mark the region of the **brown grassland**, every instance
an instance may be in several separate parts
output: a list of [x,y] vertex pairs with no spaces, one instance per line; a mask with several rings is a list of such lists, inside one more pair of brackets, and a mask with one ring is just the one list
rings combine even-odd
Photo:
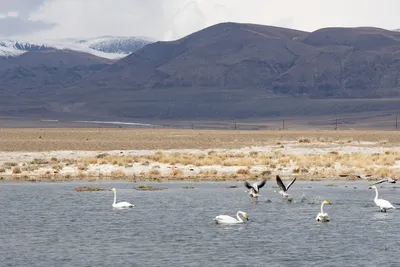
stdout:
[[391,145],[400,144],[400,132],[392,131],[355,131],[351,130],[343,131],[319,131],[315,130],[305,131],[287,131],[241,130],[198,130],[176,129],[158,129],[94,128],[45,128],[41,129],[29,128],[0,128],[0,151],[39,151],[62,150],[84,150],[95,151],[100,150],[104,151],[111,150],[140,150],[147,149],[152,150],[175,149],[204,149],[227,148],[239,148],[253,146],[261,146],[273,144],[280,141],[298,141],[301,137],[308,141],[344,141],[349,140],[387,143]]
[[[272,131],[150,129],[83,128],[7,129],[2,128],[0,132],[0,150],[2,154],[0,165],[0,178],[4,180],[33,181],[49,180],[54,181],[83,180],[95,181],[100,180],[126,180],[130,181],[145,180],[155,181],[172,180],[238,180],[269,179],[281,173],[284,177],[293,176],[306,180],[335,179],[348,175],[345,179],[356,179],[352,174],[371,174],[373,179],[387,177],[400,178],[399,164],[400,160],[400,133],[395,131]],[[75,151],[74,156],[54,155],[57,151]],[[341,151],[341,147],[350,147],[358,148],[351,152]],[[364,149],[380,148],[376,153],[365,153]],[[54,151],[52,155],[30,154]],[[314,148],[326,149],[323,152],[314,152]],[[144,153],[133,153],[142,150],[149,150]],[[297,148],[305,152],[294,153]],[[93,151],[81,155],[80,151]],[[269,148],[263,151],[260,147]]]

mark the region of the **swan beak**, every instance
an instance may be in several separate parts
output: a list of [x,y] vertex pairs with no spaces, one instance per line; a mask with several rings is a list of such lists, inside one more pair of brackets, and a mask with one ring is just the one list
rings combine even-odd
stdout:
[[248,216],[244,216],[244,218],[248,221],[249,220]]
[[370,186],[369,189],[372,189],[374,187]]

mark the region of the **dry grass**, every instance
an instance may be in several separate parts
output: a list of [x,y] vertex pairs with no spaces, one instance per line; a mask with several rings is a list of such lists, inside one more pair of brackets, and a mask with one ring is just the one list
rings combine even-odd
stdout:
[[75,191],[80,192],[95,191],[104,191],[105,189],[100,187],[88,186],[84,186],[82,187],[78,187],[74,189]]
[[183,175],[183,174],[182,170],[181,170],[177,168],[173,169],[171,172],[171,176],[174,177],[182,177]]
[[[28,151],[70,149],[105,151],[115,149],[160,149],[154,153],[143,155],[131,155],[125,152],[118,153],[110,152],[85,157],[69,158],[36,155],[29,160],[15,162],[15,158],[9,158],[0,167],[0,171],[4,177],[24,173],[15,177],[22,180],[23,175],[42,177],[46,179],[103,179],[124,180],[130,179],[153,180],[171,179],[176,180],[196,180],[200,179],[227,180],[242,180],[250,177],[268,179],[280,172],[304,179],[316,180],[325,177],[336,177],[340,174],[371,174],[378,177],[400,177],[400,170],[394,167],[400,161],[400,151],[394,148],[396,144],[400,144],[400,136],[397,132],[369,131],[257,131],[174,130],[160,129],[12,129],[0,129],[0,146],[9,151],[28,150]],[[371,154],[360,152],[346,153],[335,151],[335,147],[356,145],[361,141],[374,142],[388,150],[380,153]],[[330,146],[332,150],[328,153],[294,154],[287,151],[292,146],[304,148],[325,147]],[[219,150],[223,148],[242,148],[247,146],[269,146],[272,152],[255,151],[243,152]],[[182,148],[211,149],[216,150],[193,152],[179,152],[171,153],[164,149],[178,149]],[[110,166],[113,171],[97,171],[103,167],[107,170]],[[39,132],[42,138],[36,138]]]
[[116,171],[112,171],[110,174],[110,178],[115,179],[122,179],[126,177],[126,173],[124,171],[120,170],[114,170]]
[[240,169],[236,171],[237,174],[243,176],[250,176],[251,172],[249,169]]
[[[152,154],[139,156],[127,155],[119,155],[99,154],[102,156],[84,157],[74,161],[78,173],[73,176],[80,179],[91,178],[108,178],[114,180],[138,179],[153,180],[171,179],[175,180],[198,179],[232,180],[243,179],[250,177],[268,179],[275,173],[279,173],[286,169],[286,174],[305,179],[315,179],[323,177],[337,177],[341,174],[371,174],[378,177],[385,177],[390,176],[395,178],[400,176],[400,170],[391,168],[400,161],[400,151],[387,150],[381,153],[369,154],[359,152],[355,153],[340,153],[336,151],[331,151],[327,153],[295,154],[286,154],[282,152],[268,152],[252,151],[248,153],[220,152],[213,151],[196,153],[171,153],[158,151]],[[13,174],[27,173],[36,171],[40,168],[52,168],[42,176],[53,179],[57,176],[64,176],[59,174],[65,167],[63,163],[54,164],[54,162],[63,162],[65,160],[49,161],[48,166],[44,165],[45,159],[35,159],[21,168],[17,166],[12,170]],[[107,174],[90,171],[91,166],[99,166],[105,164],[113,165],[116,169]],[[134,164],[143,165],[149,169],[137,173],[130,171],[126,172],[125,168],[136,169]],[[171,169],[162,171],[161,164],[172,167]],[[223,171],[227,167],[234,167],[234,171]],[[184,173],[183,169],[192,170]],[[260,165],[265,170],[259,170]],[[5,166],[16,165],[12,163]],[[199,170],[194,171],[197,166]],[[5,173],[7,168],[3,168]]]
[[140,185],[134,188],[135,189],[141,191],[154,191],[167,190],[167,188],[160,187],[156,187],[144,185]]
[[18,166],[18,163],[14,162],[4,162],[3,165],[3,167],[7,169],[11,169],[13,167]]
[[15,167],[12,171],[12,174],[18,174],[22,173],[21,169],[19,167]]
[[[159,163],[171,165],[181,165],[185,166],[189,165],[198,166],[213,166],[217,165],[224,166],[266,166],[272,169],[281,167],[298,166],[294,168],[294,173],[308,173],[310,168],[317,168],[321,167],[326,168],[334,168],[335,164],[339,164],[343,167],[354,168],[366,168],[372,166],[394,166],[400,159],[400,151],[387,151],[383,153],[369,154],[365,154],[360,152],[354,153],[345,153],[343,154],[333,151],[325,154],[303,154],[299,155],[291,154],[284,154],[280,152],[261,152],[245,154],[243,153],[201,153],[197,154],[193,153],[163,153],[157,152],[151,155],[135,156],[117,155],[104,158],[96,161],[91,161],[96,158],[83,158],[80,163],[91,164],[108,164],[120,166],[125,166],[131,163],[144,162],[148,165],[152,163]],[[153,169],[149,175],[159,176],[159,170]],[[173,173],[172,176],[178,176]],[[239,174],[244,173],[242,170]]]
[[45,159],[41,158],[37,158],[33,159],[30,163],[30,164],[35,165],[45,165],[49,164],[49,161]]

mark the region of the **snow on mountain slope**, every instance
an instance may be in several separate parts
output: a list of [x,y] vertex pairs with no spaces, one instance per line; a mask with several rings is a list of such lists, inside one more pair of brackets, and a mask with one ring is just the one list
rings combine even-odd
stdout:
[[146,45],[155,41],[148,38],[142,37],[123,37],[105,36],[103,37],[93,38],[85,40],[80,40],[76,42],[83,44],[90,48],[95,50],[100,51],[107,53],[111,53],[128,54],[138,50]]
[[105,37],[100,37],[85,39],[64,39],[54,40],[50,39],[46,40],[0,40],[0,57],[12,57],[20,55],[26,52],[39,51],[57,49],[66,49],[89,53],[103,58],[116,59],[124,57],[140,49],[146,45],[155,41],[151,39],[143,37],[129,37],[103,36]]
[[24,53],[28,51],[40,51],[53,49],[42,44],[33,44],[33,43],[8,40],[3,40],[5,41],[0,41],[0,56],[6,57],[13,56],[17,56]]

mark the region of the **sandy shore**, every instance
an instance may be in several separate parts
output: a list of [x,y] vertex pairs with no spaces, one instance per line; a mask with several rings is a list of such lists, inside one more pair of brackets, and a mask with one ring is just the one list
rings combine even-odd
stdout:
[[126,180],[130,181],[147,180],[154,181],[169,180],[241,180],[272,179],[277,173],[286,180],[295,177],[306,180],[337,179],[360,179],[353,175],[367,176],[371,180],[387,177],[400,178],[400,136],[395,132],[359,132],[345,131],[341,132],[247,131],[213,131],[133,129],[0,129],[0,179],[5,180],[32,181],[107,180]]

